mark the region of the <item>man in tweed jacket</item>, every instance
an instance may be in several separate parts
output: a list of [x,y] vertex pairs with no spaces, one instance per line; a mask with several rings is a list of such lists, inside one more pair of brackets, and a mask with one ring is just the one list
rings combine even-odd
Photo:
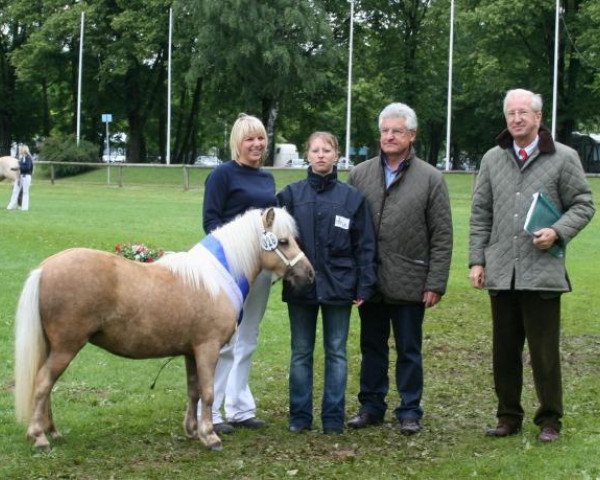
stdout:
[[423,390],[422,341],[422,327],[425,309],[438,303],[446,290],[452,251],[452,224],[448,191],[441,173],[432,166],[416,157],[412,145],[416,137],[417,119],[415,112],[409,106],[399,103],[387,105],[379,117],[381,155],[355,166],[348,176],[348,183],[356,187],[366,198],[371,210],[377,237],[378,261],[378,296],[360,307],[362,360],[361,367],[359,401],[361,405],[359,413],[349,420],[348,427],[359,428],[382,423],[387,407],[385,400],[389,387],[388,373],[389,361],[388,337],[392,326],[398,356],[395,375],[401,402],[395,413],[401,433],[409,435],[420,431],[422,414],[421,399]]
[[[520,400],[523,381],[522,354],[526,338],[528,343],[535,386],[540,405],[533,420],[541,429],[539,440],[548,443],[559,438],[563,410],[559,347],[560,293],[571,290],[563,257],[557,257],[546,251],[556,243],[563,248],[591,219],[594,213],[592,198],[578,155],[574,150],[553,140],[549,131],[541,126],[542,100],[540,96],[529,91],[518,89],[507,92],[504,102],[504,113],[508,128],[497,137],[498,145],[484,154],[473,197],[470,227],[470,247],[469,260],[471,285],[476,288],[488,288],[491,300],[493,331],[493,368],[495,388],[498,399],[497,426],[486,431],[487,436],[502,437],[519,433],[524,414]],[[563,214],[556,223],[531,235],[524,231],[525,218],[535,192],[543,192]]]

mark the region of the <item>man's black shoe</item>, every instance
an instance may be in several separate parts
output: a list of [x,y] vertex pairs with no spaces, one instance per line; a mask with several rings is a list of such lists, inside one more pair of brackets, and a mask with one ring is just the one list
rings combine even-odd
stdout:
[[368,412],[362,412],[352,417],[347,423],[347,426],[351,428],[358,429],[366,427],[372,425],[380,425],[383,423],[383,419],[376,417]]
[[307,431],[309,431],[311,427],[308,425],[297,425],[293,424],[289,426],[289,431],[292,433],[299,433]]

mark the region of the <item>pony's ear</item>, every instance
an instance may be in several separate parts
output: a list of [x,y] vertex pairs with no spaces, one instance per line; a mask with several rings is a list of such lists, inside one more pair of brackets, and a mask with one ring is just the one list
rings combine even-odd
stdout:
[[269,207],[265,212],[263,215],[263,224],[265,229],[270,229],[272,228],[275,216],[275,212],[273,207]]

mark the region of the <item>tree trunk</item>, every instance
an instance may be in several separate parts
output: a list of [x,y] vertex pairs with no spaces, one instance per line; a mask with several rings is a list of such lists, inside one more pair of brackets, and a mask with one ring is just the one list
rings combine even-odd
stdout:
[[442,142],[444,130],[443,128],[444,126],[442,123],[432,120],[428,122],[428,133],[429,131],[428,140],[429,146],[426,161],[430,164],[435,166],[441,149]]
[[2,92],[4,96],[3,102],[0,102],[0,155],[10,155],[12,141],[13,121],[13,110],[12,103],[6,100],[15,98],[15,87],[16,79],[15,72],[8,59],[8,55],[3,51],[0,60],[0,73],[2,76]]
[[8,112],[2,111],[0,114],[0,156],[7,156],[11,154],[10,150],[12,139],[12,119]]
[[456,170],[459,168],[460,164],[460,158],[459,151],[460,153],[460,148],[457,142],[452,142],[450,152],[450,160],[451,170]]
[[262,110],[263,122],[267,131],[268,149],[268,154],[265,160],[265,166],[273,166],[274,162],[275,143],[276,135],[275,136],[277,119],[279,111],[279,104],[278,100],[271,98],[263,98],[262,103]]
[[[558,141],[567,144],[571,144],[571,134],[575,130],[577,113],[575,105],[575,101],[577,94],[577,89],[581,65],[578,54],[567,37],[563,33],[563,38],[560,45],[560,58],[559,56],[560,77],[562,80],[563,103],[559,103],[558,108],[560,115],[557,120],[556,136]],[[580,9],[580,2],[578,1],[565,2],[565,14],[568,14],[571,18],[578,17]],[[566,59],[568,55],[569,61],[568,65],[566,65]],[[567,47],[569,50],[567,54]]]
[[191,103],[189,107],[189,113],[182,129],[182,135],[180,141],[178,138],[179,149],[177,159],[177,163],[193,163],[196,155],[197,154],[195,140],[198,128],[198,120],[200,101],[202,90],[202,80],[199,76],[196,81],[192,97]]
[[[148,115],[153,109],[155,99],[159,94],[160,87],[164,85],[165,72],[162,63],[163,56],[161,52],[157,58],[149,72],[141,68],[132,68],[127,72],[125,80],[125,93],[127,100],[127,115],[129,126],[129,136],[128,143],[127,160],[134,163],[145,162],[147,153],[144,132],[144,128],[146,124]],[[143,77],[143,72],[147,72]]]
[[138,111],[132,111],[128,114],[129,132],[127,158],[129,162],[136,163],[145,162],[146,150],[145,140],[143,132],[145,121],[138,113]]
[[49,102],[48,83],[45,77],[41,83],[42,95],[42,110],[43,108],[42,117],[42,126],[43,136],[47,138],[50,136],[51,128],[51,123]]

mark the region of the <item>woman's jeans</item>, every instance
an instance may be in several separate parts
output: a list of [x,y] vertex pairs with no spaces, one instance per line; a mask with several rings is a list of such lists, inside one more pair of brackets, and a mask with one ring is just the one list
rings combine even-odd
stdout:
[[320,307],[323,320],[323,341],[325,353],[325,369],[321,416],[324,432],[343,432],[345,409],[345,394],[347,379],[347,367],[346,350],[351,310],[351,305],[342,306],[293,304],[289,303],[288,307],[291,329],[290,400],[290,426],[301,427],[310,427],[313,419],[313,359],[318,313]]

